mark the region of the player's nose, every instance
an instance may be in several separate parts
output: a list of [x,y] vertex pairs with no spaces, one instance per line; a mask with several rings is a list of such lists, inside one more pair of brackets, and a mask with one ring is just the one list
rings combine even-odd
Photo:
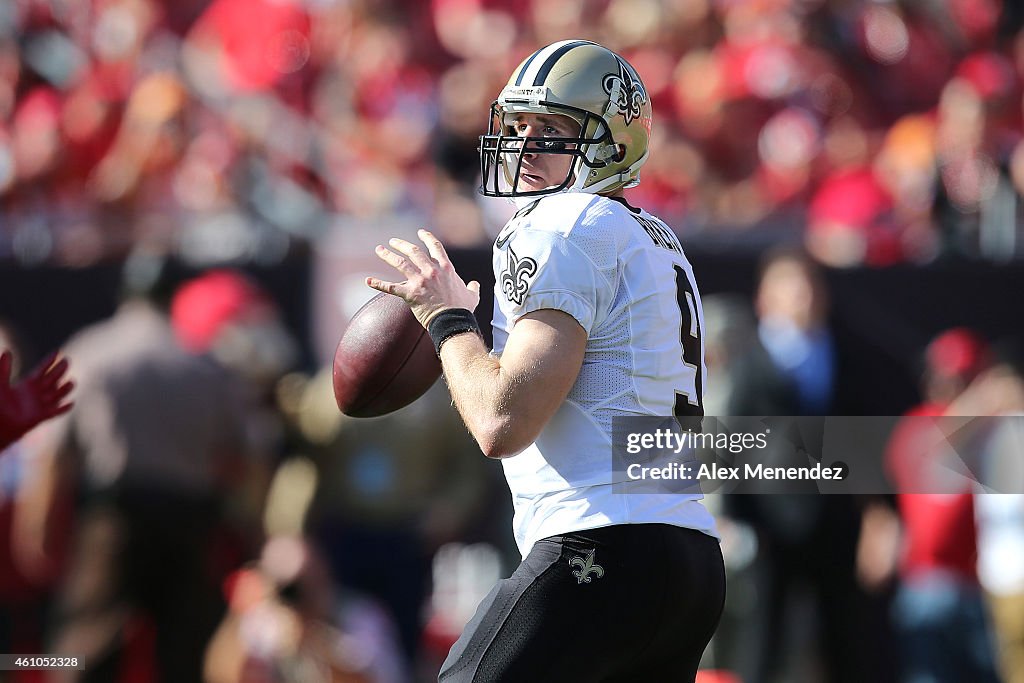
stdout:
[[[535,151],[539,148],[539,140],[532,140],[524,144],[524,152],[523,154],[524,158],[535,159],[536,155]],[[533,136],[533,130],[531,126],[528,126],[522,133],[522,137],[527,138]]]

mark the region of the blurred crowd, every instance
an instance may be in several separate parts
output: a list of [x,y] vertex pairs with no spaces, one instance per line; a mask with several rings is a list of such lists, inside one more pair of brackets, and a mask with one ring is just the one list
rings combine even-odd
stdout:
[[592,38],[624,54],[642,73],[655,106],[654,153],[632,198],[689,236],[752,244],[803,241],[818,259],[832,265],[882,265],[960,255],[1005,260],[1020,256],[1024,153],[1021,143],[1024,9],[1010,0],[835,0],[568,0],[561,2],[493,0],[94,0],[90,2],[15,0],[0,7],[0,258],[79,265],[126,253],[139,240],[160,240],[195,261],[272,262],[349,220],[403,217],[431,225],[450,245],[483,245],[509,212],[502,202],[479,202],[476,146],[491,102],[516,63],[541,44],[569,37]]

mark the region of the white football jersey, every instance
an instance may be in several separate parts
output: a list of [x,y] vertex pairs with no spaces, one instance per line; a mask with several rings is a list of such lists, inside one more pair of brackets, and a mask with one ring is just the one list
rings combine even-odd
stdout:
[[492,255],[496,282],[493,326],[494,352],[500,354],[518,318],[539,309],[558,309],[574,317],[589,334],[582,367],[566,399],[533,444],[522,452],[502,461],[515,508],[514,532],[524,558],[537,540],[553,535],[617,524],[663,523],[692,528],[717,536],[712,517],[700,501],[701,494],[627,494],[629,483],[612,485],[612,416],[660,416],[703,413],[703,314],[692,270],[674,233],[658,218],[608,197],[583,193],[564,193],[547,196],[519,211],[498,234]]

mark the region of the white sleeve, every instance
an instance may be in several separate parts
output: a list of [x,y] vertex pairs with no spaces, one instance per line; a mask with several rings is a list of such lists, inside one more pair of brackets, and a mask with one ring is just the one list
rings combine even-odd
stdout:
[[612,299],[612,288],[599,267],[570,238],[554,232],[530,229],[518,231],[510,240],[505,254],[503,270],[497,275],[498,291],[509,311],[509,322],[513,324],[522,316],[541,309],[561,310],[575,318],[588,334],[604,319]]

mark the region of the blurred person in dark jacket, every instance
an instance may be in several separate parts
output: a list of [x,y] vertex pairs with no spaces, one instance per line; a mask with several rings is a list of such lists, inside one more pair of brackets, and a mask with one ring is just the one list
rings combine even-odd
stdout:
[[[745,622],[749,644],[745,681],[772,681],[784,672],[806,677],[807,667],[820,668],[823,681],[858,683],[868,678],[869,663],[862,647],[862,604],[853,571],[860,512],[848,496],[818,495],[814,485],[797,495],[758,494],[730,496],[730,513],[755,528],[759,549],[752,568],[758,597],[751,618]],[[785,250],[769,253],[763,262],[754,305],[757,318],[756,339],[748,342],[749,351],[735,360],[745,377],[734,387],[728,408],[749,415],[827,416],[834,392],[835,362],[832,337],[827,325],[829,298],[822,272],[803,252]],[[762,458],[776,465],[806,464],[807,455],[779,441]],[[795,643],[802,638],[811,641],[818,657],[794,657]]]
[[278,381],[292,366],[298,354],[296,341],[284,324],[278,305],[254,279],[234,269],[218,268],[201,274],[185,282],[175,293],[170,306],[171,324],[179,344],[192,353],[209,356],[236,378],[246,406],[245,428],[248,444],[260,444],[260,467],[246,468],[236,473],[238,480],[247,482],[247,486],[231,502],[229,513],[232,517],[237,531],[244,534],[247,545],[260,544],[262,529],[250,523],[261,515],[264,494],[270,481],[271,467],[267,466],[271,455],[280,455],[285,441],[285,425],[275,400],[274,392]]
[[35,502],[19,525],[19,552],[28,566],[45,564],[45,517],[67,482],[73,482],[79,505],[77,530],[59,606],[53,651],[78,653],[85,665],[80,681],[200,681],[202,651],[224,607],[218,588],[217,554],[226,551],[218,537],[226,504],[263,468],[260,444],[250,441],[247,398],[237,375],[210,355],[192,353],[178,343],[166,312],[172,282],[167,263],[159,256],[138,252],[125,263],[125,297],[113,316],[79,332],[66,344],[80,398],[73,410],[32,442],[42,462]]
[[775,364],[759,339],[757,321],[749,301],[737,295],[710,295],[705,303],[708,341],[707,362],[710,373],[714,373],[716,381],[707,391],[706,406],[707,414],[726,416],[790,415],[798,412],[796,387]]

